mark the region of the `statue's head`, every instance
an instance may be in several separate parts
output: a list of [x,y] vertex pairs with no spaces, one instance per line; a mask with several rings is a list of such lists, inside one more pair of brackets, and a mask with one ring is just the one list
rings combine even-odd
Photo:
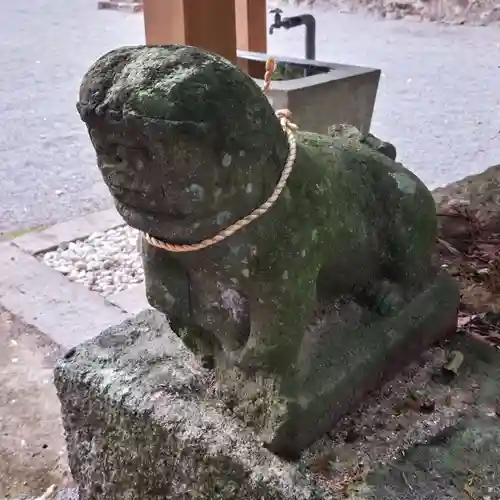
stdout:
[[112,51],[95,62],[83,79],[77,108],[87,127],[97,155],[98,165],[120,213],[130,225],[159,237],[180,241],[203,238],[252,210],[270,194],[277,180],[287,154],[286,139],[271,107],[261,90],[250,77],[221,57],[192,47],[171,45],[154,47],[126,47]]

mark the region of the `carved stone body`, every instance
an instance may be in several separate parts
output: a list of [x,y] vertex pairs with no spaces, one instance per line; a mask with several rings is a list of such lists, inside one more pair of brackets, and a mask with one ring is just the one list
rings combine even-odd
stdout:
[[[142,242],[148,299],[152,305],[167,314],[175,331],[215,368],[220,394],[235,412],[256,429],[270,448],[283,455],[295,455],[320,435],[382,377],[453,326],[458,302],[456,288],[447,276],[440,276],[430,264],[437,231],[433,197],[417,177],[394,160],[394,149],[349,127],[333,127],[328,137],[299,131],[297,159],[285,190],[270,212],[218,245],[190,253],[169,253]],[[288,155],[288,142],[267,100],[252,79],[221,58],[187,46],[120,48],[100,58],[83,78],[78,109],[96,149],[99,167],[124,220],[135,228],[172,243],[194,243],[210,237],[258,207],[272,193]]]

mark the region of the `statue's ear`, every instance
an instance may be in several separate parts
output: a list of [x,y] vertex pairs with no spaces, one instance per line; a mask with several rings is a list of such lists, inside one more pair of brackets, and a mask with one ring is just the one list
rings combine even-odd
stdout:
[[388,142],[383,141],[379,139],[375,136],[370,133],[364,136],[362,142],[366,144],[376,151],[383,154],[389,158],[394,161],[396,159],[397,153],[396,149],[394,145]]

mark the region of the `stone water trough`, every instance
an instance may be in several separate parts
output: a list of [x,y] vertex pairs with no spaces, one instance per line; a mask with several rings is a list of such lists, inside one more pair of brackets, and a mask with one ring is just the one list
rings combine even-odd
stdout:
[[[381,70],[352,65],[275,56],[278,66],[275,78],[272,83],[268,98],[275,109],[292,109],[294,118],[303,130],[325,134],[330,126],[335,123],[349,124],[354,126],[364,133],[369,133],[380,78]],[[259,53],[238,51],[238,57],[250,61],[266,61],[268,55]],[[262,79],[256,77],[256,81],[262,89],[264,83]],[[262,64],[262,75],[264,70]]]

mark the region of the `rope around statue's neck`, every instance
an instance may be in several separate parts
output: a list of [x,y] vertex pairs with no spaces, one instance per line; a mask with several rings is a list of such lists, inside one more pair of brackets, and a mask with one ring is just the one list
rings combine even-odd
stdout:
[[[224,240],[263,215],[275,204],[286,185],[288,179],[292,171],[296,156],[297,145],[294,133],[298,128],[291,120],[291,112],[286,109],[276,111],[276,114],[287,137],[289,148],[289,152],[279,180],[273,192],[269,198],[257,208],[248,215],[227,227],[214,236],[194,244],[173,244],[162,241],[146,233],[143,234],[144,239],[153,246],[171,252],[190,252],[200,250],[211,246]],[[276,69],[277,63],[273,58],[269,58],[266,62],[266,70],[264,80],[264,93],[267,93],[270,87],[272,75]]]

